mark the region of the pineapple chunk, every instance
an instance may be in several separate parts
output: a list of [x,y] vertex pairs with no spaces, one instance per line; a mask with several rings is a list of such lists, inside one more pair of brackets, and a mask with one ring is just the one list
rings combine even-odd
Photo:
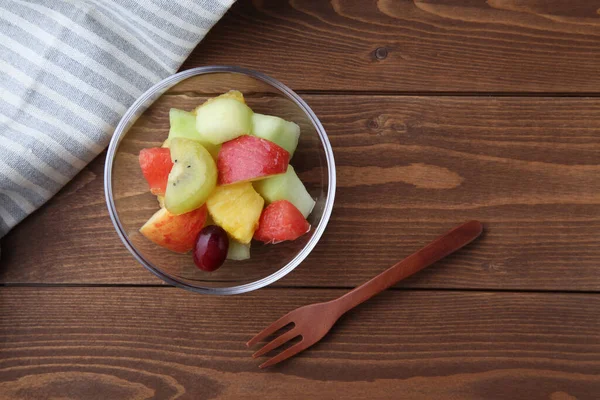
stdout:
[[[250,258],[250,243],[244,244],[239,242],[229,235],[229,243],[228,252],[226,258],[227,260],[241,261],[246,260]],[[206,222],[204,226],[217,225],[209,214],[207,214]]]
[[207,207],[210,214],[215,223],[220,226],[235,239],[244,244],[249,244],[257,227],[264,203],[263,198],[257,193],[249,182],[244,182],[225,186],[218,186],[213,192],[206,202]]
[[239,91],[235,90],[231,90],[227,92],[213,98],[208,99],[204,103],[197,107],[191,113],[195,114],[198,109],[204,105],[209,103],[219,98],[230,98],[238,101],[246,105],[245,100],[243,94]]

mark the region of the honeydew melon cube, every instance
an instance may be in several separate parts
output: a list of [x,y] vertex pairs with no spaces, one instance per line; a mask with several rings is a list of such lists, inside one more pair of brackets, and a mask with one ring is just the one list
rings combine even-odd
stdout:
[[229,91],[224,93],[216,97],[212,98],[210,98],[204,102],[204,103],[195,108],[192,112],[195,115],[198,109],[204,105],[221,98],[230,98],[238,101],[242,103],[246,104],[243,94],[240,91],[236,90],[231,90]]
[[296,123],[284,120],[280,117],[255,113],[252,118],[252,135],[271,141],[288,151],[291,158],[297,146],[300,134],[300,128]]
[[250,258],[250,243],[246,244],[241,243],[231,238],[230,237],[227,256],[226,258],[230,260],[242,261]]
[[278,200],[286,200],[292,203],[302,214],[306,219],[315,206],[315,201],[310,195],[296,173],[293,166],[289,165],[285,174],[276,175],[253,183],[255,189],[265,200],[269,204]]
[[200,142],[209,152],[214,159],[217,158],[220,147],[219,145],[215,145],[207,141],[202,139],[196,128],[196,117],[194,113],[174,108],[171,108],[169,113],[170,123],[170,128],[169,135],[166,141],[164,142],[162,147],[168,147],[173,138],[184,138]]
[[245,104],[232,98],[222,97],[206,103],[196,110],[196,128],[202,139],[216,145],[220,144],[251,132],[252,128],[252,119],[253,111]]

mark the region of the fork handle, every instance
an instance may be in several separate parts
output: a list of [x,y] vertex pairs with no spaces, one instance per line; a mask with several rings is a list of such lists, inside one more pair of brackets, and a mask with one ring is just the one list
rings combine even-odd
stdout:
[[438,261],[463,247],[475,239],[482,233],[483,227],[481,223],[473,220],[465,223],[453,229],[435,240],[420,250],[394,265],[362,285],[356,288],[332,302],[337,304],[340,316],[349,310],[355,307],[407,277]]

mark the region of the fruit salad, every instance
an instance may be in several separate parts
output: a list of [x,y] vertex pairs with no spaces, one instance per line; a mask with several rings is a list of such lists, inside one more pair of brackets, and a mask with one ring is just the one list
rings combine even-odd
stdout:
[[272,244],[295,240],[310,231],[311,227],[307,219],[315,204],[290,162],[298,144],[300,129],[296,123],[274,116],[255,113],[247,105],[241,92],[233,90],[209,100],[191,111],[170,109],[170,132],[161,147],[143,149],[139,155],[140,167],[152,194],[156,196],[160,209],[141,227],[140,232],[153,243],[175,252],[184,253],[192,252],[193,261],[200,270],[214,271],[227,260],[249,260],[252,241]]

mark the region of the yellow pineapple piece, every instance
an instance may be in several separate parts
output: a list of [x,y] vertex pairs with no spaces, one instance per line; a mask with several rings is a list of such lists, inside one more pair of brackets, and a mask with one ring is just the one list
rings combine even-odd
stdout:
[[209,103],[219,98],[230,98],[239,101],[244,104],[246,104],[245,101],[243,94],[239,91],[235,90],[231,90],[227,92],[213,98],[211,98],[207,100],[202,104],[194,109],[192,112],[194,115],[198,109],[204,105]]
[[164,201],[164,196],[158,195],[157,196],[157,200],[159,204],[160,208],[165,208]]
[[246,182],[222,186],[218,186],[213,192],[206,202],[209,213],[215,223],[221,227],[235,239],[240,242],[246,244],[250,242],[257,227],[264,203],[263,199],[254,189],[251,183]]

